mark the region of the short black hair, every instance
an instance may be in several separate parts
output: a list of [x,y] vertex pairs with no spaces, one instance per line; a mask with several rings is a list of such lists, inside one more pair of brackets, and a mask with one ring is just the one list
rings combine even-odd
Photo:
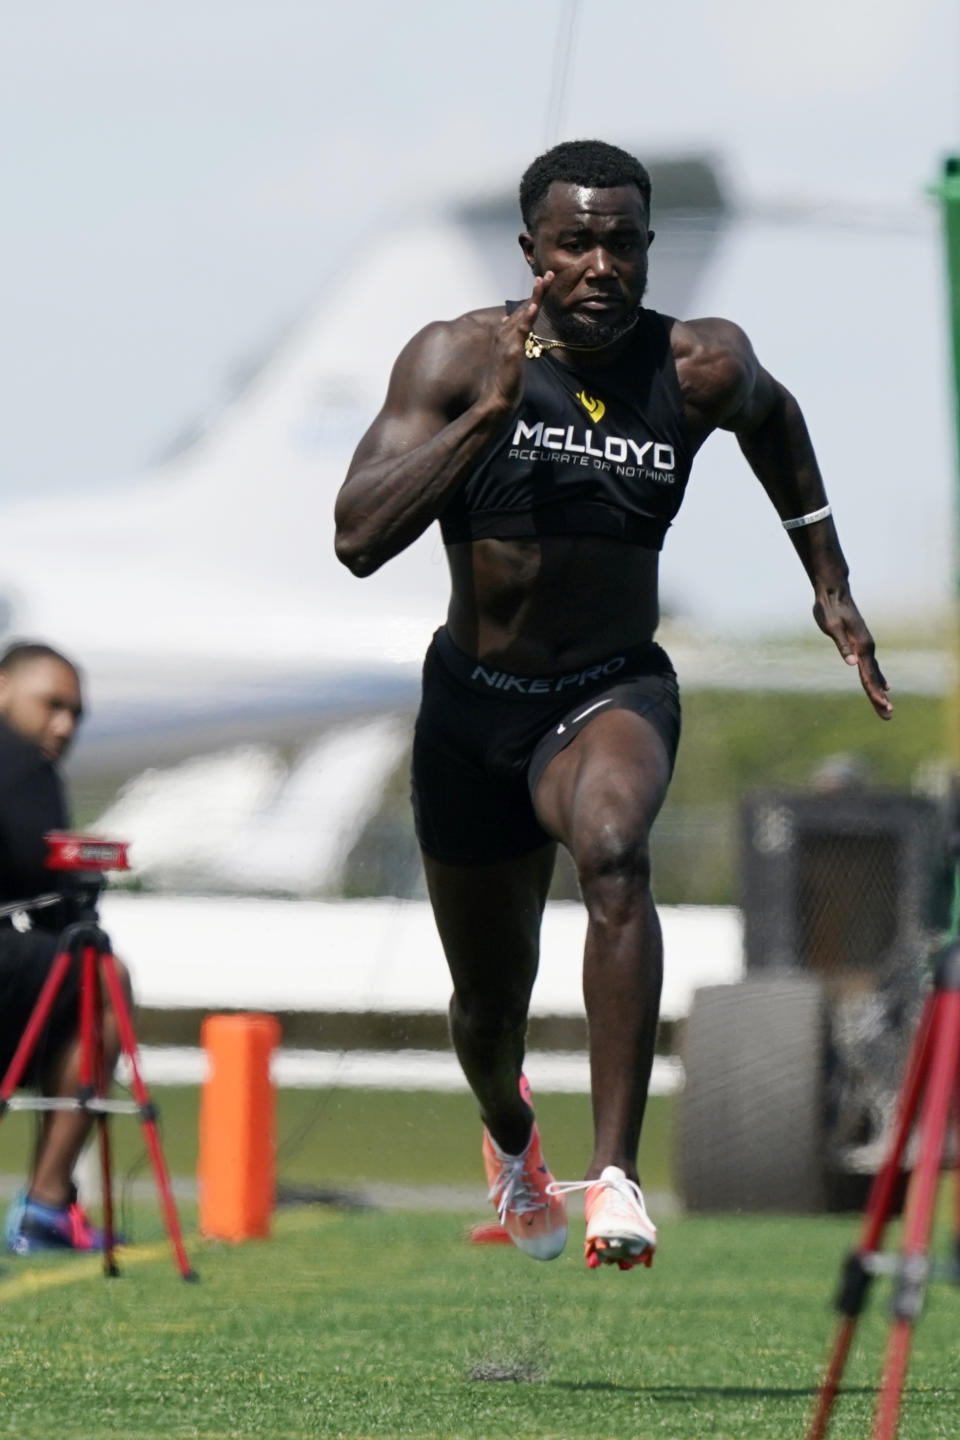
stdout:
[[536,158],[526,170],[520,182],[519,199],[524,224],[530,229],[535,225],[538,211],[552,183],[556,181],[595,188],[613,188],[635,183],[640,192],[648,219],[650,214],[651,182],[648,171],[636,158],[618,147],[599,140],[577,140],[560,143]]
[[76,664],[63,654],[45,643],[29,641],[18,641],[9,645],[0,657],[0,672],[10,673],[25,664],[44,659],[57,661],[67,666],[79,677],[80,673]]

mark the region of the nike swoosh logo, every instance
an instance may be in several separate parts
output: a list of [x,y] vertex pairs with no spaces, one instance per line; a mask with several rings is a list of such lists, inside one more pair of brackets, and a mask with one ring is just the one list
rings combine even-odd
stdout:
[[[595,703],[575,717],[569,723],[571,726],[576,724],[597,709],[612,702],[612,696]],[[569,726],[561,723],[557,726],[556,733],[563,734]]]

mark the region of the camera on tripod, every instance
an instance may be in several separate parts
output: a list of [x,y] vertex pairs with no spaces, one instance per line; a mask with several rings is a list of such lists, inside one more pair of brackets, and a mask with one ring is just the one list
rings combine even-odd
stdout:
[[54,830],[44,835],[49,849],[45,867],[59,876],[58,897],[65,905],[67,923],[96,919],[97,903],[106,883],[106,876],[109,871],[129,870],[128,850],[129,842],[111,841],[97,837]]
[[[179,1219],[157,1128],[157,1113],[142,1075],[129,997],[125,992],[110,941],[98,923],[97,904],[109,871],[128,870],[127,843],[56,830],[44,836],[49,848],[45,867],[59,878],[56,892],[0,909],[14,919],[35,910],[59,905],[69,913],[53,963],[6,1073],[0,1077],[0,1120],[9,1109],[82,1111],[95,1116],[99,1129],[104,1219],[104,1273],[111,1276],[119,1273],[115,1262],[110,1144],[107,1122],[109,1115],[136,1115],[141,1124],[177,1266],[184,1280],[197,1279],[184,1249]],[[30,1097],[15,1096],[70,967],[78,977],[78,1037],[80,1046],[77,1094]],[[105,1062],[103,1017],[106,1000],[110,1004],[119,1034],[120,1050],[129,1063],[132,1099],[114,1099],[109,1096],[110,1072]]]

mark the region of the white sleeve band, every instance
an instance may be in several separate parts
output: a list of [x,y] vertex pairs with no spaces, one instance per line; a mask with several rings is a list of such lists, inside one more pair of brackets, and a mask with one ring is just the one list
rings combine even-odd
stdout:
[[830,516],[832,512],[830,503],[811,513],[795,518],[782,521],[783,528],[788,531],[806,527]]

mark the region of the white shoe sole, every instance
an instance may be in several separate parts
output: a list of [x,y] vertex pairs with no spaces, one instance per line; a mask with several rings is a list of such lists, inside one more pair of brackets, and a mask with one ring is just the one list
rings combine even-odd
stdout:
[[548,1261],[558,1257],[565,1247],[567,1232],[565,1225],[562,1229],[556,1230],[547,1235],[543,1235],[527,1238],[514,1236],[508,1229],[511,1240],[516,1247],[532,1258],[543,1261]]

